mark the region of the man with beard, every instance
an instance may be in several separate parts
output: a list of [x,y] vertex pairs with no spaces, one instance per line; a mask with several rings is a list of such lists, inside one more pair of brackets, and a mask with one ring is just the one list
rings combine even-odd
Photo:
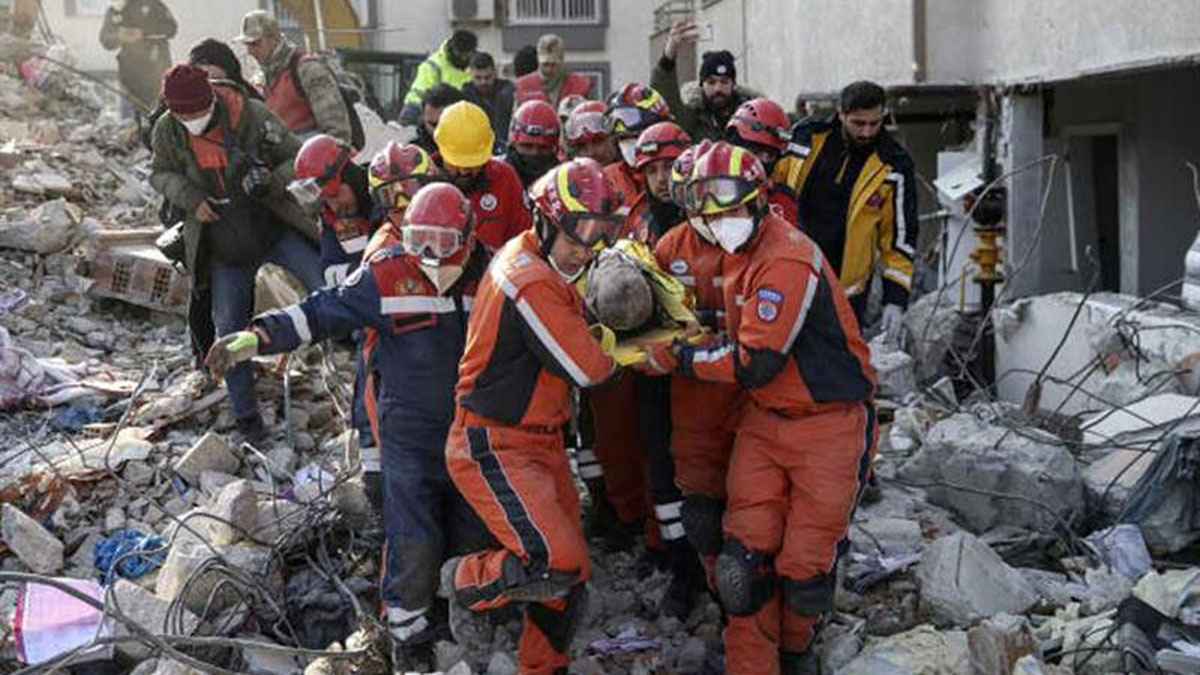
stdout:
[[695,43],[700,37],[700,26],[694,22],[684,21],[673,25],[667,39],[662,56],[652,71],[651,86],[662,94],[680,126],[696,140],[719,140],[723,138],[724,129],[736,109],[745,101],[755,96],[737,84],[737,74],[733,55],[727,50],[704,53],[701,58],[698,89],[683,97],[676,70],[676,60],[679,49],[684,43]]
[[860,325],[864,325],[869,287],[876,258],[881,262],[883,308],[879,331],[892,340],[899,336],[903,314],[908,304],[918,226],[914,166],[910,155],[883,127],[885,91],[873,82],[859,81],[842,89],[837,112],[827,119],[808,118],[794,128],[791,146],[800,159],[798,170],[791,172],[788,187],[798,196],[799,222],[826,254],[849,299]]
[[545,102],[536,100],[524,103],[517,110],[513,118],[508,135],[508,147],[505,159],[516,171],[526,189],[544,173],[557,164],[557,153],[559,142],[559,123],[556,111]]
[[413,143],[427,152],[433,155],[437,150],[434,133],[437,128],[443,111],[448,107],[464,99],[464,95],[458,90],[446,84],[441,84],[435,86],[426,92],[422,100],[420,121],[417,127],[417,133]]
[[470,30],[458,29],[419,65],[416,75],[404,100],[404,104],[399,116],[399,122],[403,125],[416,125],[419,121],[422,103],[427,92],[438,84],[446,84],[460,91],[473,78],[468,68],[472,56],[478,44],[478,37]]
[[462,93],[465,99],[483,108],[488,115],[497,138],[502,138],[507,134],[514,108],[515,87],[512,81],[498,77],[493,57],[488,52],[476,52],[471,61],[472,81],[463,86]]
[[519,77],[516,82],[516,102],[518,106],[530,100],[541,100],[547,102],[555,109],[563,98],[574,95],[590,98],[593,86],[592,80],[585,76],[567,71],[565,63],[565,46],[561,37],[554,34],[545,34],[539,38],[537,46],[538,71]]
[[461,101],[445,108],[434,135],[437,148],[436,160],[445,176],[452,182],[470,199],[476,219],[477,237],[492,253],[510,239],[531,227],[532,217],[524,202],[524,192],[520,178],[514,169],[503,161],[491,156],[495,138],[486,113],[481,107],[467,101]]

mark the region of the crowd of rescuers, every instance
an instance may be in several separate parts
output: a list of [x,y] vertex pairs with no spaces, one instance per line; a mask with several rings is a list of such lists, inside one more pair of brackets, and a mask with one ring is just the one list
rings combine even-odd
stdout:
[[[629,551],[642,539],[646,563],[672,575],[658,611],[685,620],[703,594],[715,596],[725,614],[724,669],[735,674],[818,672],[811,646],[822,617],[832,610],[836,570],[854,509],[870,486],[877,437],[874,377],[863,332],[897,340],[910,289],[917,224],[912,161],[883,125],[887,97],[878,85],[860,80],[844,87],[834,115],[791,123],[781,104],[744,89],[729,51],[704,53],[695,94],[682,98],[675,65],[678,50],[701,36],[696,23],[676,23],[647,83],[624,83],[603,101],[593,100],[592,80],[568,71],[562,39],[544,35],[516,83],[497,78],[495,64],[468,31],[456,31],[422,64],[402,115],[420,130],[414,143],[391,143],[369,158],[358,153],[330,64],[292,45],[269,12],[251,11],[236,38],[265,70],[261,87],[247,83],[228,44],[206,39],[162,76],[150,181],[179,219],[180,261],[194,276],[188,323],[195,353],[226,385],[238,440],[270,444],[280,432],[259,414],[250,359],[325,340],[350,340],[357,354],[352,419],[362,451],[363,482],[386,530],[380,613],[389,628],[395,672],[433,670],[435,642],[448,639],[489,650],[497,609],[512,605],[525,617],[517,656],[521,673],[567,673],[571,641],[583,617],[592,546]],[[624,246],[643,247],[647,271],[677,281],[695,318],[682,338],[645,344],[623,367],[588,301],[590,285],[604,282],[592,261]],[[254,275],[266,261],[284,266],[312,293],[296,305],[253,316]],[[582,515],[571,458],[591,498]],[[872,277],[881,279],[881,310],[867,304]]]

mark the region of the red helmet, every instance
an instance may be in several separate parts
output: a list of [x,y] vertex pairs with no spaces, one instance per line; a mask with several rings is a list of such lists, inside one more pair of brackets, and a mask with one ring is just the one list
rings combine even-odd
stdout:
[[[598,162],[589,158],[578,158],[558,165],[536,181],[528,190],[536,220],[563,232],[578,243],[590,246],[602,241],[611,243],[623,221],[615,212],[621,200]],[[539,232],[546,242],[551,233],[546,231],[539,224]]]
[[560,122],[565,123],[566,120],[575,109],[575,108],[587,100],[582,95],[576,94],[572,94],[563,98],[559,103],[557,110]]
[[426,151],[418,146],[389,141],[385,148],[375,155],[369,167],[369,183],[376,203],[386,209],[401,209],[406,207],[420,187],[432,181],[434,177],[434,164]]
[[607,105],[602,101],[588,99],[579,104],[572,110],[572,114],[590,112],[606,113],[607,109]]
[[605,140],[609,137],[606,121],[602,112],[581,111],[577,109],[571,114],[566,123],[564,137],[566,145],[571,148],[576,148],[593,142]]
[[508,140],[510,144],[521,143],[530,143],[549,148],[556,148],[558,144],[560,123],[556,112],[548,103],[538,100],[532,100],[524,103],[515,111],[511,123]]
[[634,168],[639,169],[654,161],[661,160],[672,160],[678,157],[692,142],[690,136],[674,122],[662,121],[649,127],[638,136],[635,149],[636,157]]
[[717,214],[749,203],[758,202],[759,207],[765,196],[768,179],[762,164],[752,151],[719,140],[706,152],[696,159],[691,180],[687,184],[685,201],[690,212],[706,215]]
[[356,151],[351,145],[327,134],[319,134],[308,139],[301,147],[294,161],[295,180],[289,185],[289,191],[303,204],[314,204],[322,197],[332,197],[340,187],[342,174]]
[[619,90],[611,94],[608,99],[606,112],[610,132],[622,136],[635,136],[648,127],[658,122],[671,119],[671,113],[667,104],[659,93],[647,85],[635,82],[626,84]]
[[757,98],[741,103],[725,127],[726,137],[732,142],[742,144],[738,141],[762,146],[780,152],[786,149],[791,136],[787,115],[781,106],[773,101],[765,98]]
[[434,182],[419,188],[406,211],[401,229],[401,245],[406,253],[428,260],[434,260],[452,263],[466,258],[474,244],[473,219],[470,202],[457,187],[450,183]]
[[712,141],[704,139],[698,143],[684,149],[676,158],[672,166],[671,179],[670,185],[672,201],[682,208],[686,207],[685,186],[691,180],[696,159],[708,151],[712,145]]

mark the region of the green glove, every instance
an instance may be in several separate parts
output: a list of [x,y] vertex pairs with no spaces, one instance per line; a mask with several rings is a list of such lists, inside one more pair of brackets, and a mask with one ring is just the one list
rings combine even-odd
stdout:
[[212,345],[206,358],[205,363],[215,376],[222,377],[228,369],[241,362],[249,360],[258,354],[260,338],[257,333],[250,331],[242,331],[226,335],[220,338]]

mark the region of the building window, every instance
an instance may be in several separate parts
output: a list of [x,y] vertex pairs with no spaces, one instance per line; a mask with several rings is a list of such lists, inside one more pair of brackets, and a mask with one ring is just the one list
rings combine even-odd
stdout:
[[600,24],[602,20],[601,11],[602,0],[509,0],[506,9],[506,23],[511,26],[528,25],[591,25]]
[[68,17],[82,16],[84,17],[91,16],[100,17],[104,16],[106,10],[109,5],[109,0],[64,0],[64,15]]

